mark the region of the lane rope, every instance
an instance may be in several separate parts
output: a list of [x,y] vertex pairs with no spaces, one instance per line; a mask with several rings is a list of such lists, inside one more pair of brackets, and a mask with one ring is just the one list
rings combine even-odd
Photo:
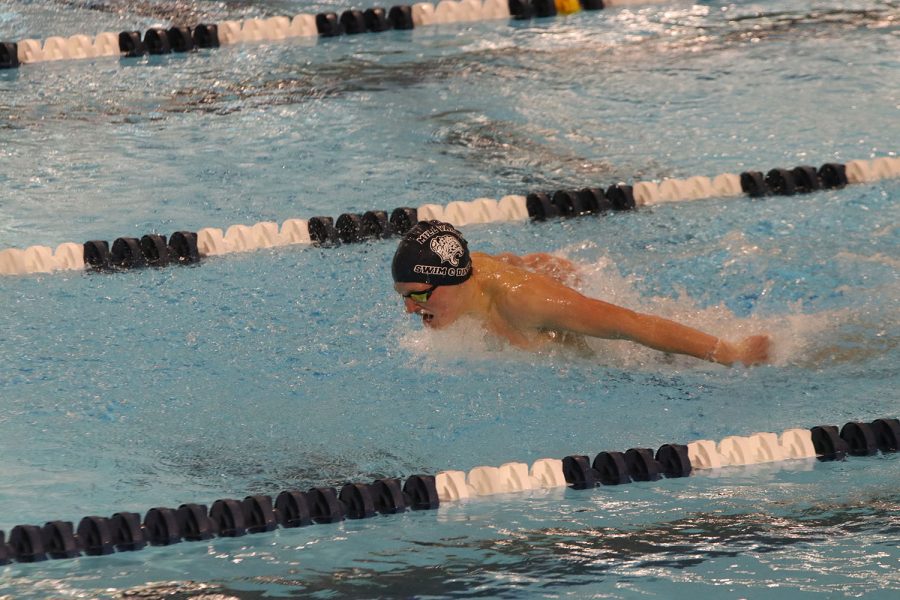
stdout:
[[370,483],[347,483],[338,490],[334,487],[314,487],[306,491],[284,490],[273,499],[270,495],[250,495],[241,500],[227,498],[214,501],[208,511],[205,504],[187,503],[176,508],[153,507],[143,515],[122,510],[109,517],[92,515],[82,518],[77,525],[65,520],[48,520],[43,526],[24,524],[12,527],[8,540],[0,530],[0,564],[37,562],[45,560],[105,555],[139,550],[147,546],[166,546],[185,541],[199,541],[273,531],[279,527],[289,528],[373,517],[377,514],[395,514],[411,510],[435,510],[443,503],[540,489],[570,487],[578,490],[702,474],[723,468],[791,461],[842,461],[848,456],[868,456],[896,452],[900,446],[900,419],[884,418],[870,422],[850,421],[840,428],[828,424],[807,429],[788,429],[779,434],[764,432],[743,436],[728,436],[719,441],[700,440],[685,444],[664,444],[656,450],[645,448],[601,452],[591,461],[587,455],[570,455],[561,459],[543,458],[530,465],[515,461],[498,466],[478,466],[467,471],[446,470],[433,475],[412,475],[403,482],[398,478],[383,478]]
[[110,57],[130,58],[146,55],[160,55],[215,48],[225,45],[280,40],[301,37],[328,37],[383,32],[391,29],[408,30],[425,26],[512,18],[518,20],[551,17],[612,7],[663,2],[664,0],[442,0],[436,4],[421,2],[411,5],[395,5],[389,9],[375,7],[364,10],[348,9],[339,14],[332,12],[240,20],[228,20],[217,23],[202,23],[191,26],[176,23],[169,27],[151,27],[142,34],[138,31],[105,32],[92,36],[78,34],[68,37],[52,36],[42,40],[29,38],[13,42],[0,42],[0,69],[18,68],[24,64],[52,61]]
[[251,225],[236,224],[225,229],[206,227],[196,231],[177,231],[168,237],[152,232],[139,238],[121,237],[113,241],[91,240],[82,243],[66,242],[53,248],[43,245],[0,250],[0,275],[22,275],[88,269],[105,272],[136,268],[199,263],[202,258],[288,245],[329,246],[344,243],[355,243],[401,235],[420,220],[438,219],[462,228],[474,224],[589,216],[673,202],[742,196],[760,198],[771,195],[795,195],[900,177],[900,157],[890,156],[869,160],[856,160],[845,163],[827,163],[818,168],[802,165],[791,169],[774,168],[764,174],[760,171],[748,171],[738,174],[725,173],[714,177],[697,176],[681,179],[613,184],[606,188],[590,187],[505,196],[499,200],[484,198],[467,201],[454,201],[444,205],[429,203],[416,208],[402,207],[389,211],[373,210],[360,214],[346,213],[334,218],[327,216],[286,219],[280,226],[274,222],[262,222]]

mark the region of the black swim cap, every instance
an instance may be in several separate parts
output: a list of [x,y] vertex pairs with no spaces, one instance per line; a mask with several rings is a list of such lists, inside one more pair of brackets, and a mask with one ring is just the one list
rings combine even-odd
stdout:
[[392,274],[395,282],[414,283],[423,283],[431,285],[455,285],[463,283],[471,276],[472,266],[466,242],[458,230],[448,223],[433,220],[420,222],[409,230],[399,245],[392,262]]

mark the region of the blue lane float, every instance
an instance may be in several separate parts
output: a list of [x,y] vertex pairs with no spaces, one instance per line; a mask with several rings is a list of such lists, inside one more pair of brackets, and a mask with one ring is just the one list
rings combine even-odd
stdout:
[[[756,446],[757,456],[732,456],[713,465],[706,454],[710,441],[704,440],[687,444],[664,444],[657,449],[643,447],[599,452],[592,461],[588,455],[572,455],[559,459],[537,460],[529,471],[523,463],[508,463],[502,467],[474,467],[467,476],[459,471],[444,471],[434,475],[410,475],[403,484],[399,478],[383,478],[370,483],[348,482],[340,488],[316,486],[306,491],[284,490],[274,499],[267,495],[250,495],[241,500],[227,498],[214,501],[208,511],[206,504],[186,503],[177,508],[151,507],[143,518],[132,512],[116,512],[112,517],[86,516],[75,526],[70,521],[50,520],[42,526],[24,524],[13,527],[8,538],[0,530],[0,564],[36,562],[82,556],[100,556],[139,550],[147,546],[168,546],[180,543],[271,532],[279,527],[292,528],[396,514],[411,510],[436,510],[445,502],[512,491],[565,486],[578,490],[690,476],[711,468],[806,458],[822,461],[845,460],[847,456],[866,456],[897,451],[900,446],[900,419],[882,418],[870,422],[850,421],[842,427],[827,425],[785,431],[780,438],[783,452],[774,457],[764,446],[776,434],[755,434],[748,439],[730,435],[717,445],[720,451]],[[530,476],[535,480],[529,484],[523,480]],[[505,476],[513,477],[504,483],[499,480]]]

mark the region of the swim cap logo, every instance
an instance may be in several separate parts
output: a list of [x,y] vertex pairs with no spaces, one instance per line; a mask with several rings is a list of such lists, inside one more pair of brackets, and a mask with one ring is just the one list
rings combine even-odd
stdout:
[[455,267],[459,265],[459,260],[464,254],[464,249],[456,237],[449,235],[444,235],[433,238],[430,243],[430,249],[441,258],[441,262],[448,262]]

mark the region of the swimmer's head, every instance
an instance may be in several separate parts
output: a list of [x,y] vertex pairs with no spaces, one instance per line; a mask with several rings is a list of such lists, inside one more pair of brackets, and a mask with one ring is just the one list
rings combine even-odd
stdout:
[[433,220],[420,222],[407,232],[396,251],[392,263],[392,272],[393,280],[398,283],[420,283],[435,286],[445,286],[461,284],[472,275],[472,264],[466,241],[458,230],[448,223]]

